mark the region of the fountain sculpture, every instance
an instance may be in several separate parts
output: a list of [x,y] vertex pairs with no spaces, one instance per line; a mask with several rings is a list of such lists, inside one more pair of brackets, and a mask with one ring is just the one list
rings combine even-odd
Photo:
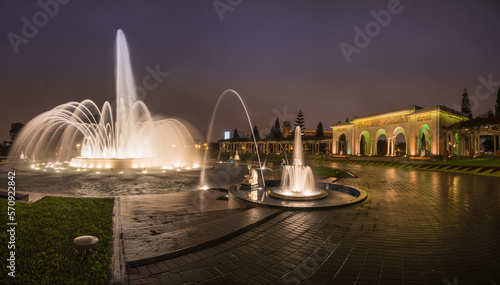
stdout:
[[249,174],[247,175],[245,175],[245,179],[240,183],[241,188],[252,188],[259,187],[259,185],[258,172],[254,169],[253,169],[251,164],[248,165]]

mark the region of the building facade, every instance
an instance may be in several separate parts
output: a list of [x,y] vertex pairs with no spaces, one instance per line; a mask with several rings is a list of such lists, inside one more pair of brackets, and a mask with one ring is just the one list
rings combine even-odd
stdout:
[[[368,116],[356,117],[348,122],[336,124],[330,127],[333,131],[332,140],[332,155],[395,155],[396,141],[405,141],[404,153],[410,156],[429,156],[446,155],[445,149],[448,153],[455,153],[457,149],[450,149],[450,145],[456,147],[455,136],[449,136],[444,127],[452,125],[458,122],[468,120],[463,114],[440,105],[430,108],[425,108],[414,106],[407,108]],[[387,146],[384,145],[384,153],[380,152],[381,146],[378,139],[383,135],[386,139]]]
[[[499,147],[500,137],[500,113],[499,115],[490,117],[478,117],[467,121],[463,121],[446,128],[445,130],[450,141],[457,145],[456,150],[456,154],[460,156],[483,156],[492,155],[500,157],[500,151]],[[488,142],[487,142],[489,138],[489,146],[487,146]]]

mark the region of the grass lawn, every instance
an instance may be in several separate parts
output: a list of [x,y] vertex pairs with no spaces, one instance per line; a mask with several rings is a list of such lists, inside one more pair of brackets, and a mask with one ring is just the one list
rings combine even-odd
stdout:
[[324,167],[311,167],[312,170],[314,175],[316,176],[331,177],[341,178],[342,177],[353,177],[353,175],[352,175],[347,172],[332,168]]
[[[404,162],[378,161],[374,160],[358,160],[354,159],[350,160],[345,159],[339,160],[328,157],[308,155],[307,158],[312,161],[326,162],[349,163],[368,165],[375,165],[389,167],[396,167],[413,168],[421,170],[444,172],[459,173],[476,175],[487,176],[500,177],[500,171],[496,171],[500,166],[500,160],[492,158],[480,158],[468,160],[450,160],[442,162],[422,162],[422,165],[416,164],[408,164]],[[437,169],[435,165],[449,165],[446,167]],[[428,166],[420,167],[423,165],[427,165]],[[457,167],[464,167],[460,169]]]
[[[11,250],[7,248],[10,235],[7,231],[7,213],[8,209],[7,200],[0,200],[0,210],[3,218],[0,235],[2,242],[0,246],[0,255],[3,261],[0,272],[0,284],[108,284],[110,244],[112,228],[113,199],[45,197],[34,203],[15,202],[15,217],[17,224],[15,234],[15,257],[16,261],[15,278],[6,275],[9,271],[6,266],[8,255]],[[99,239],[98,254],[85,258],[75,255],[72,243],[74,238],[82,235],[93,235]]]

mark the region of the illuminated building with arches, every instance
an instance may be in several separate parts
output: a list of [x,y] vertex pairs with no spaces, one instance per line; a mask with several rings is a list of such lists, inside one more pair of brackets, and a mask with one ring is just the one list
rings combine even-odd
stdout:
[[[429,108],[424,108],[417,106],[412,106],[408,108],[372,115],[357,117],[347,122],[336,124],[330,127],[333,131],[332,154],[337,155],[371,155],[390,156],[398,154],[405,154],[411,156],[436,156],[461,153],[459,141],[453,136],[449,135],[443,128],[468,119],[462,113],[441,105]],[[404,149],[397,149],[397,146],[404,146]]]

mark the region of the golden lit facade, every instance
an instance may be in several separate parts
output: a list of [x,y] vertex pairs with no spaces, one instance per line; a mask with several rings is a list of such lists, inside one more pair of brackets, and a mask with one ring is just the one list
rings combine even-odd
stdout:
[[[441,155],[446,154],[445,150],[453,154],[455,150],[449,148],[450,144],[456,147],[455,137],[449,137],[442,127],[453,125],[453,124],[467,119],[461,113],[443,106],[439,105],[431,108],[423,108],[416,106],[412,106],[408,108],[395,111],[360,117],[355,117],[353,120],[343,123],[336,124],[330,127],[333,131],[332,142],[332,154],[337,155],[383,155],[390,156],[398,154],[396,150],[396,141],[404,141],[405,148],[401,153],[411,156],[422,156]],[[385,142],[383,154],[380,150],[381,146],[379,140],[381,136],[385,136]]]

